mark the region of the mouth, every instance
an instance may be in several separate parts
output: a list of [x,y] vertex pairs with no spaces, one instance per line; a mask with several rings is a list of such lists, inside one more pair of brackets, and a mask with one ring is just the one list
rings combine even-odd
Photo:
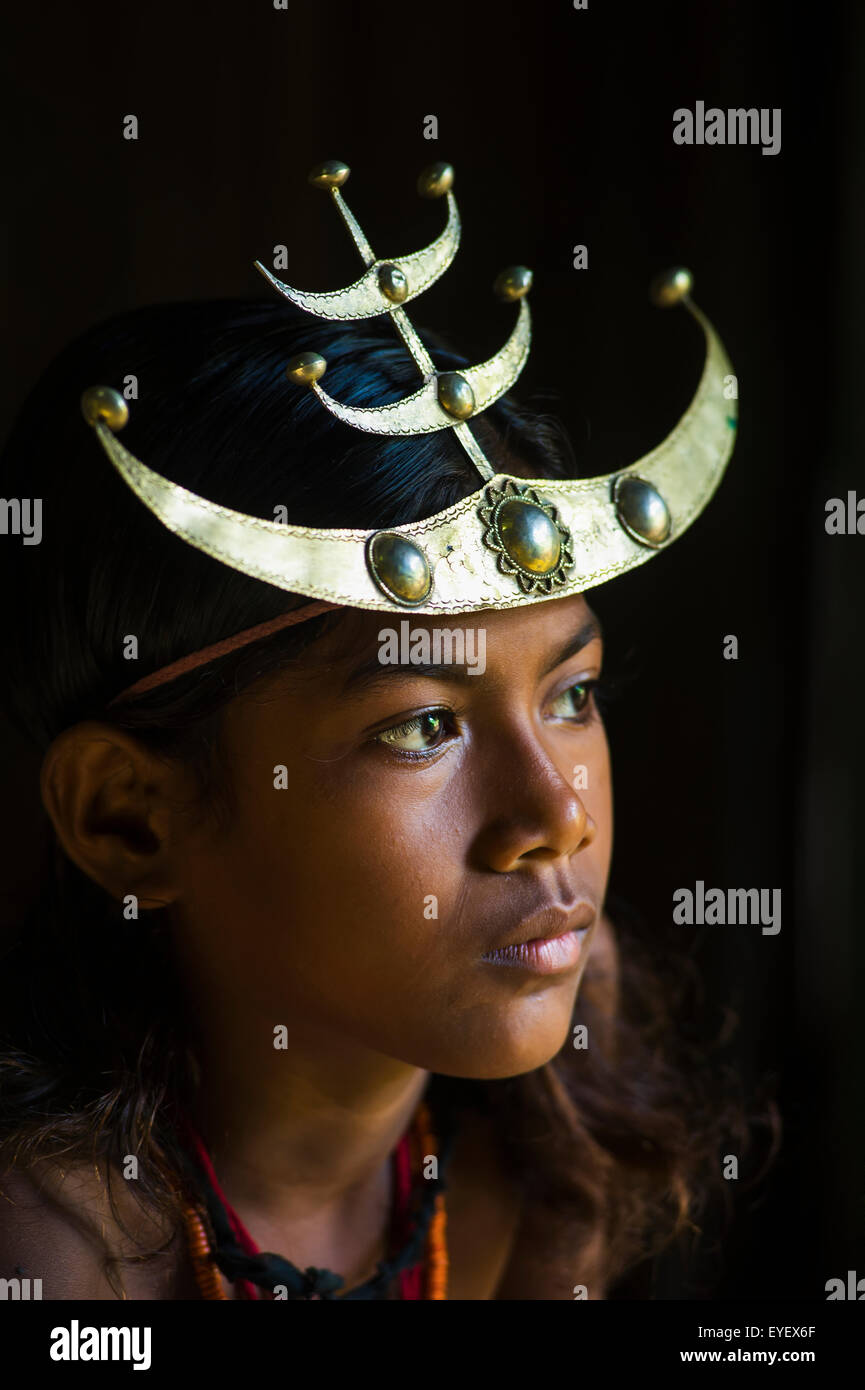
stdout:
[[480,958],[488,964],[527,971],[536,974],[553,974],[574,969],[582,959],[587,938],[598,911],[585,901],[570,910],[562,905],[555,905],[525,920],[507,937],[486,951]]

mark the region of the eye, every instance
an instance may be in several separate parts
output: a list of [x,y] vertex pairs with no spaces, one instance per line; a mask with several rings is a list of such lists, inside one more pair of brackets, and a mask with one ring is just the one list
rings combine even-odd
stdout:
[[593,691],[601,687],[601,682],[599,678],[578,681],[563,691],[553,700],[551,707],[554,716],[587,725],[591,719],[591,699]]
[[438,709],[424,712],[397,726],[383,731],[375,736],[375,741],[382,743],[400,753],[417,756],[422,756],[432,753],[442,746],[452,731],[449,727],[449,711]]

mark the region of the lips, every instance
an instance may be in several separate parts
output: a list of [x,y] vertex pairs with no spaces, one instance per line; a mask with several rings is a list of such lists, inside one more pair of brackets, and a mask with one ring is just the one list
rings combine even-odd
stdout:
[[585,900],[569,907],[559,903],[549,904],[522,920],[506,934],[496,938],[488,944],[487,951],[506,950],[536,941],[551,940],[571,932],[588,928],[597,916],[597,909]]

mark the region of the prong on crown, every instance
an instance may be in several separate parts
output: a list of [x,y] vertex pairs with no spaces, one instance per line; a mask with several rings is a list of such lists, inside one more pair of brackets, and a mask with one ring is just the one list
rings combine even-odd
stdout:
[[510,302],[515,301],[525,296],[531,288],[533,278],[532,271],[525,266],[517,265],[504,270],[497,276],[492,289],[499,299]]
[[454,170],[450,164],[443,162],[437,162],[426,167],[417,178],[417,189],[420,196],[431,199],[441,197],[451,189],[454,181]]
[[342,161],[336,160],[329,160],[315,166],[308,174],[308,181],[315,186],[326,189],[331,189],[342,186],[347,180],[350,174],[350,167]]
[[128,404],[122,395],[114,388],[103,386],[95,386],[85,390],[81,397],[81,406],[84,417],[88,424],[95,427],[99,423],[105,423],[114,432],[123,428],[127,423],[129,416]]
[[652,302],[659,307],[672,307],[691,294],[693,279],[691,272],[683,267],[674,267],[656,276],[651,283],[649,292]]

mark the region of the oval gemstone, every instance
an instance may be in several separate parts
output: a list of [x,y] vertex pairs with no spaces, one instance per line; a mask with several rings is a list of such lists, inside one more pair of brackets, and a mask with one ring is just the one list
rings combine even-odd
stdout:
[[446,372],[438,377],[437,391],[439,403],[447,413],[458,419],[466,419],[473,413],[475,406],[475,394],[469,382],[457,372]]
[[521,568],[533,574],[545,575],[555,569],[561,557],[561,535],[556,525],[540,506],[515,499],[509,499],[501,504],[497,519],[497,528],[504,548],[509,558]]
[[670,512],[660,493],[649,483],[637,477],[624,477],[617,480],[615,487],[615,502],[618,519],[625,529],[637,539],[651,545],[660,545],[669,537],[671,526]]
[[407,538],[392,533],[382,532],[373,537],[370,547],[370,560],[374,578],[389,595],[408,604],[418,604],[424,601],[431,589],[431,572],[426,556],[419,546]]
[[392,302],[399,303],[405,300],[408,294],[408,281],[403,271],[397,266],[393,264],[388,264],[380,267],[378,276],[380,289],[385,297]]

